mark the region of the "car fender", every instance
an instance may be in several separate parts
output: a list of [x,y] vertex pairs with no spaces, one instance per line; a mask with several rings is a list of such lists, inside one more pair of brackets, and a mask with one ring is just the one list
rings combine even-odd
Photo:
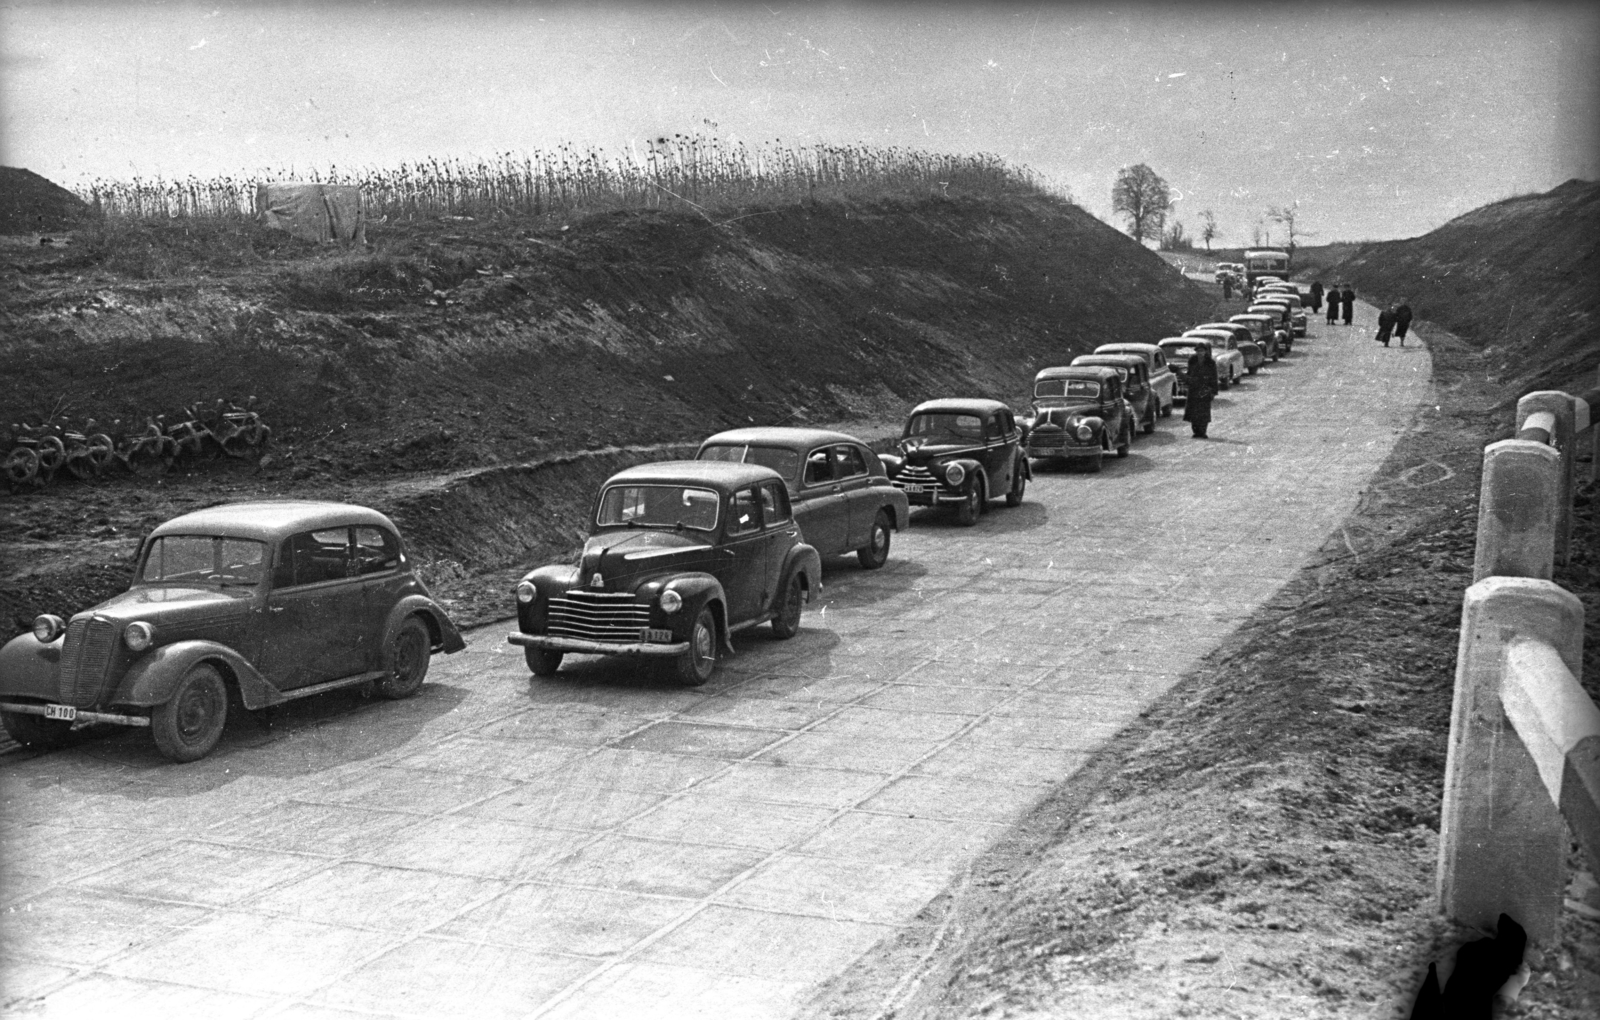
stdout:
[[118,706],[149,707],[165,703],[181,678],[197,663],[210,662],[217,664],[235,681],[242,701],[247,709],[253,710],[267,707],[285,700],[279,690],[262,676],[245,658],[231,648],[216,642],[197,639],[176,642],[156,648],[135,661],[126,672],[111,703]]
[[404,619],[414,614],[423,616],[430,630],[431,650],[452,653],[464,649],[465,643],[458,629],[448,616],[430,597],[414,594],[400,599],[390,611],[386,620],[382,648],[387,649],[395,638]]
[[797,573],[802,577],[802,582],[808,602],[812,601],[822,590],[820,555],[814,547],[804,543],[797,543],[787,553],[780,575],[783,580],[774,590],[776,598],[784,589],[784,585],[790,577]]
[[0,697],[29,697],[54,701],[59,700],[59,662],[64,638],[59,638],[49,643],[41,643],[29,632],[17,636],[0,648]]
[[943,472],[948,465],[955,464],[962,466],[966,473],[962,483],[963,488],[980,475],[984,477],[985,485],[990,485],[984,465],[978,459],[962,457],[954,457],[942,462],[939,466],[939,473],[936,477],[939,481],[943,481]]
[[722,645],[732,654],[731,636],[727,614],[727,601],[723,587],[713,574],[701,572],[690,572],[676,575],[663,585],[669,584],[684,600],[684,609],[680,610],[679,618],[692,621],[702,607],[709,603],[716,603],[712,611],[718,627]]
[[905,492],[897,488],[883,490],[884,500],[879,509],[889,511],[891,528],[897,531],[902,530],[910,524],[910,510],[909,499]]

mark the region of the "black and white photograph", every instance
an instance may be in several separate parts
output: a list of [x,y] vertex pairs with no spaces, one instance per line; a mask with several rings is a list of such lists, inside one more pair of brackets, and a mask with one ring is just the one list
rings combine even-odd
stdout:
[[1600,7],[1575,0],[1414,0],[1402,3],[1034,0],[6,0],[0,28],[0,1017],[136,1020],[1480,1020],[1600,1016]]

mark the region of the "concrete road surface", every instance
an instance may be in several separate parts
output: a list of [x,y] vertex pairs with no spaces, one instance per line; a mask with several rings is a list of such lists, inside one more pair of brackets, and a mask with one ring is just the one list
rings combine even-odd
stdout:
[[1273,594],[1337,525],[1430,388],[1430,359],[1422,348],[1383,349],[1371,341],[1373,310],[1363,307],[1355,328],[1314,326],[1292,356],[1217,399],[1210,441],[1195,441],[1175,416],[1099,475],[1041,469],[1020,509],[997,505],[971,530],[926,512],[896,540],[888,567],[874,574],[838,560],[795,640],[747,634],[704,689],[686,690],[640,680],[627,665],[578,656],[553,680],[531,681],[502,624],[475,632],[464,654],[437,658],[422,695],[396,704],[334,694],[262,722],[237,718],[212,758],[182,767],[161,762],[144,732],[115,735],[60,753],[0,757],[0,979],[6,1016],[227,1017],[787,1017],[811,988],[905,923],[999,833]]

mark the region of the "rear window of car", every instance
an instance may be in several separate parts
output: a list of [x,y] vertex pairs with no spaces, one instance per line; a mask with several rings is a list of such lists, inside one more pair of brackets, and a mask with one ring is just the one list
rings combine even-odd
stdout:
[[796,451],[782,447],[727,444],[713,444],[702,448],[697,455],[697,460],[757,464],[772,469],[787,479],[795,479],[798,473],[799,455]]
[[263,575],[265,544],[254,540],[214,536],[168,535],[154,539],[147,550],[139,577],[143,583],[164,583],[169,582],[252,585],[259,583]]
[[1101,388],[1097,381],[1089,379],[1059,378],[1040,380],[1035,384],[1035,397],[1058,397],[1071,396],[1092,398],[1100,396]]

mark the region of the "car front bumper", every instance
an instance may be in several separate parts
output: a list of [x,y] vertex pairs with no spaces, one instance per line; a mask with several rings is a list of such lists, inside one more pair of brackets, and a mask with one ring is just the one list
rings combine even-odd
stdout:
[[962,493],[954,492],[939,486],[918,485],[914,489],[911,484],[895,483],[895,487],[906,496],[909,506],[931,506],[952,503],[959,503],[968,498]]
[[663,643],[647,642],[624,643],[596,641],[571,637],[529,634],[517,632],[508,635],[508,641],[513,644],[555,651],[610,655],[655,656],[678,656],[690,650],[690,642]]
[[38,715],[63,721],[95,723],[107,723],[128,726],[149,727],[151,723],[150,717],[83,710],[70,706],[51,704],[20,703],[0,702],[0,711],[22,714]]

